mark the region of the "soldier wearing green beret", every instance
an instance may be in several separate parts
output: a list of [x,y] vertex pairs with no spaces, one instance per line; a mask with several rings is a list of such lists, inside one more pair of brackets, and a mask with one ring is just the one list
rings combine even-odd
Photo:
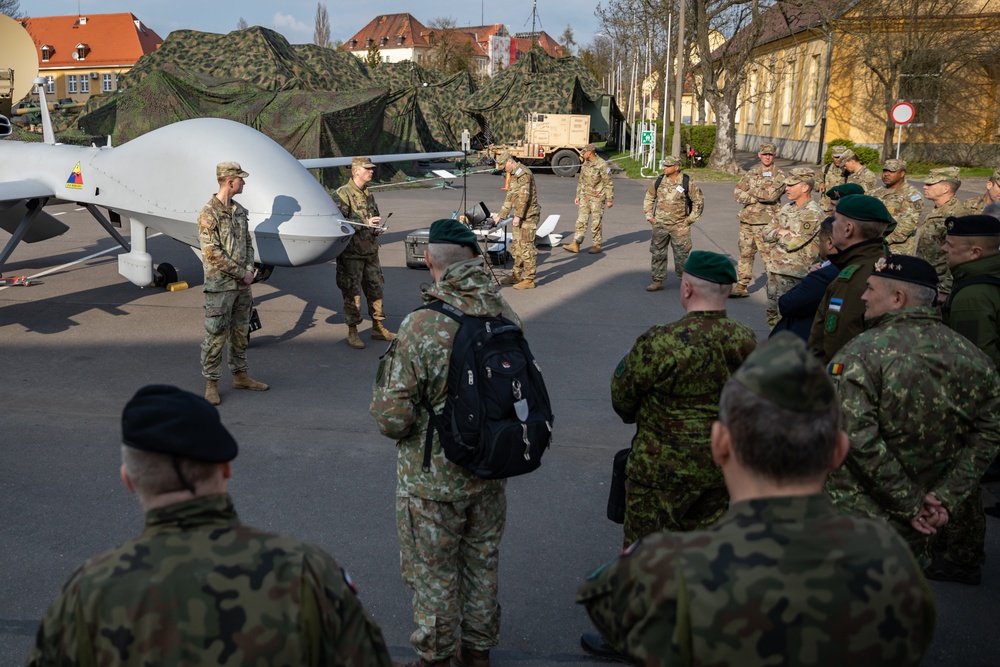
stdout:
[[627,473],[624,542],[627,546],[644,535],[662,529],[681,531],[712,525],[726,509],[728,499],[720,473],[711,460],[707,449],[710,426],[718,411],[718,397],[723,385],[757,344],[753,329],[726,316],[725,302],[736,275],[731,260],[717,253],[694,251],[685,265],[680,288],[680,301],[687,314],[677,322],[655,326],[640,336],[618,365],[611,380],[612,406],[625,423],[637,424],[626,468]]
[[740,258],[737,269],[738,280],[730,295],[735,298],[741,298],[749,296],[747,289],[752,280],[754,259],[758,249],[766,268],[768,246],[762,237],[767,227],[775,219],[785,187],[786,173],[774,165],[776,146],[772,143],[763,143],[758,152],[760,163],[743,174],[734,191],[735,200],[743,207],[737,216],[739,221],[739,242]]
[[825,193],[825,200],[826,204],[824,210],[831,215],[836,209],[837,203],[841,197],[852,195],[857,195],[864,194],[864,189],[859,185],[855,183],[845,183],[829,188]]
[[[661,532],[646,536],[616,560],[592,573],[579,587],[577,597],[604,638],[622,653],[614,657],[606,647],[602,655],[642,665],[733,665],[755,667],[775,664],[868,667],[918,665],[932,639],[936,616],[932,596],[904,541],[884,521],[840,516],[822,489],[826,475],[844,459],[850,444],[840,427],[840,408],[836,393],[820,364],[796,335],[784,331],[759,346],[725,385],[710,439],[710,456],[722,471],[732,501],[726,515],[712,528],[684,533]],[[588,632],[581,641],[586,650],[601,649],[600,638]]]
[[[448,460],[434,430],[430,468],[424,470],[423,461],[429,417],[425,402],[439,415],[446,403],[451,347],[460,326],[457,320],[434,309],[418,308],[403,320],[396,339],[381,359],[374,384],[370,412],[381,434],[397,442],[396,513],[402,575],[405,584],[414,591],[412,606],[416,629],[409,639],[419,657],[406,667],[450,667],[453,656],[460,667],[488,667],[490,649],[499,642],[501,611],[497,601],[499,546],[506,520],[505,480],[484,479]],[[423,302],[440,301],[465,314],[482,317],[502,315],[521,327],[521,320],[494,287],[481,259],[475,234],[456,220],[442,219],[431,224],[426,256],[433,283],[423,288]]]
[[202,398],[168,385],[142,387],[125,407],[122,416],[122,480],[146,511],[144,532],[121,545],[91,559],[75,571],[41,621],[27,665],[348,665],[387,667],[392,663],[381,631],[361,605],[349,576],[331,557],[317,547],[240,524],[227,489],[238,445],[220,421],[218,411]]
[[576,222],[573,242],[563,247],[567,252],[578,253],[586,235],[588,218],[590,218],[593,244],[588,254],[600,254],[603,240],[602,231],[602,222],[605,206],[610,209],[613,205],[614,191],[614,182],[611,175],[611,167],[606,161],[597,156],[597,147],[593,144],[587,144],[582,151],[583,162],[578,177],[578,183],[574,203],[579,206],[579,213]]
[[903,160],[890,159],[883,162],[882,179],[884,186],[874,190],[870,194],[882,201],[897,224],[896,228],[887,234],[886,240],[890,253],[913,255],[916,247],[916,231],[924,206],[923,198],[917,190],[906,182],[906,164]]
[[923,193],[926,198],[934,203],[934,207],[918,230],[915,254],[933,265],[936,269],[939,281],[939,299],[942,304],[951,292],[952,278],[942,247],[946,236],[945,220],[950,217],[956,217],[978,212],[973,201],[970,207],[958,200],[957,193],[961,185],[959,167],[945,167],[931,170],[929,174],[924,180]]
[[[929,263],[913,256],[893,255],[876,261],[863,297],[867,330],[848,342],[834,357],[828,371],[838,386],[844,411],[843,425],[851,440],[851,448],[843,466],[832,474],[826,488],[836,504],[846,511],[885,519],[905,538],[921,566],[930,566],[931,538],[979,488],[979,479],[1000,447],[1000,377],[983,351],[944,325],[936,305],[937,274]],[[944,556],[964,575],[951,580],[978,584],[983,543],[977,552],[967,537],[961,544],[948,542]],[[971,522],[978,516],[980,539],[985,530],[981,499],[974,515],[968,514]]]
[[825,363],[849,340],[864,330],[864,305],[860,298],[866,287],[866,282],[876,261],[887,254],[883,237],[887,228],[893,221],[886,208],[878,199],[864,195],[848,195],[838,200],[833,223],[833,243],[838,252],[828,258],[841,270],[827,289],[810,329],[809,346]]

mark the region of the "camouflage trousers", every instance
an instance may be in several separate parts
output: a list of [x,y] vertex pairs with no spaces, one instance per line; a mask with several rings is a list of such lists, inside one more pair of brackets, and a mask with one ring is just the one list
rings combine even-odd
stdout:
[[345,323],[349,326],[357,326],[362,320],[360,309],[360,295],[363,290],[367,302],[370,317],[374,322],[386,319],[383,310],[383,287],[384,279],[378,255],[362,258],[350,258],[338,257],[336,261],[336,283],[343,295]]
[[513,273],[523,280],[535,281],[537,266],[537,249],[535,243],[536,232],[540,216],[540,209],[536,209],[520,222],[519,227],[511,227],[512,240],[511,249],[511,254],[513,258]]
[[460,629],[461,642],[471,648],[487,650],[499,643],[501,609],[497,600],[499,545],[505,526],[507,502],[504,489],[461,501],[441,502],[409,496],[396,496],[396,513],[402,576],[405,584],[414,591],[412,603],[416,631],[410,637],[413,648],[425,661],[432,662],[448,658],[456,652],[455,630]]
[[249,336],[249,323],[252,307],[252,293],[250,287],[240,289],[205,293],[205,323],[206,335],[201,347],[202,376],[210,380],[220,380],[223,349],[228,345],[228,366],[233,374],[247,370],[246,350]]
[[982,489],[978,484],[970,495],[950,513],[949,520],[945,527],[932,538],[933,549],[944,552],[945,558],[953,563],[966,566],[982,566],[985,562],[985,550],[986,520],[983,508]]
[[772,328],[777,324],[780,318],[778,310],[778,299],[802,281],[802,278],[790,276],[782,274],[768,272],[766,288],[767,302],[766,314],[768,326]]
[[690,236],[690,225],[685,222],[666,224],[658,222],[652,225],[652,236],[650,246],[651,258],[651,272],[653,280],[662,282],[666,277],[668,265],[668,246],[672,246],[674,261],[674,268],[677,276],[681,277],[683,268],[692,249],[692,244]]
[[748,287],[753,280],[753,266],[756,253],[759,249],[765,268],[768,263],[768,245],[763,238],[768,225],[751,225],[741,222],[739,228],[739,244],[740,257],[737,268],[738,283],[744,287]]
[[593,244],[601,245],[603,241],[602,228],[602,221],[607,200],[588,197],[580,198],[579,213],[575,225],[574,241],[579,244],[583,244],[586,234],[588,217],[591,223],[592,239]]
[[624,547],[628,546],[648,534],[659,531],[682,532],[705,528],[715,524],[728,509],[729,501],[728,493],[720,480],[718,487],[698,486],[687,488],[677,486],[667,489],[648,487],[628,478],[626,482],[626,504],[624,526]]

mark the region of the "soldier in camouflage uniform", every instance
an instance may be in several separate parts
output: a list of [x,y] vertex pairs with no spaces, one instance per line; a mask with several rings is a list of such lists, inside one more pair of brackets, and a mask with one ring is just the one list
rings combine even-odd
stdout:
[[504,165],[504,169],[510,176],[506,198],[500,211],[494,215],[494,222],[498,222],[509,215],[513,215],[512,227],[512,254],[514,258],[513,273],[501,280],[501,284],[513,284],[515,289],[534,289],[537,264],[537,250],[535,244],[535,236],[540,217],[540,210],[533,173],[522,164],[514,160],[510,153],[503,153],[497,160],[498,165]]
[[[576,594],[603,636],[622,651],[630,663],[640,665],[693,665],[851,667],[909,666],[919,664],[932,639],[936,616],[931,593],[903,540],[881,520],[839,516],[822,488],[826,472],[842,460],[850,446],[839,426],[840,413],[835,392],[821,366],[794,334],[782,332],[756,349],[725,386],[711,436],[711,456],[721,468],[733,502],[725,516],[712,528],[686,533],[658,533],[643,538],[619,558],[590,575]],[[596,643],[589,632],[581,640],[589,652]]]
[[254,249],[248,227],[248,211],[232,198],[243,191],[245,179],[250,175],[235,162],[222,162],[217,165],[216,173],[219,190],[198,214],[198,228],[204,273],[205,317],[206,335],[201,347],[202,373],[206,380],[205,398],[213,405],[219,405],[221,401],[218,390],[223,350],[228,345],[228,365],[234,376],[233,388],[266,391],[270,386],[249,377],[246,355],[252,306],[251,284],[254,278]]
[[[417,629],[410,640],[420,658],[411,667],[448,667],[453,654],[460,667],[489,667],[489,650],[499,642],[500,607],[497,601],[499,546],[506,519],[505,480],[482,479],[447,459],[435,431],[429,471],[422,467],[429,416],[422,403],[428,402],[437,415],[445,406],[451,346],[460,325],[454,318],[434,310],[416,309],[403,320],[396,339],[381,359],[374,386],[370,412],[382,434],[398,441],[396,511],[403,580],[414,592],[412,604]],[[479,317],[503,315],[520,326],[520,319],[494,288],[481,260],[475,235],[455,220],[438,220],[431,226],[426,256],[433,283],[421,295],[426,304],[438,299],[466,314]],[[461,630],[461,647],[456,654],[455,630]]]
[[743,207],[737,216],[740,222],[739,237],[740,260],[737,268],[738,282],[733,288],[731,296],[736,298],[749,296],[747,289],[752,280],[754,259],[758,249],[761,253],[761,257],[766,267],[768,259],[766,254],[768,246],[762,238],[767,226],[774,221],[785,186],[785,173],[774,165],[776,149],[773,143],[763,143],[758,153],[761,163],[744,173],[734,191],[735,200]]
[[958,200],[956,195],[961,185],[959,167],[946,167],[931,170],[924,181],[923,195],[934,203],[934,207],[918,230],[915,255],[931,263],[936,269],[939,281],[938,291],[940,303],[944,302],[951,291],[952,279],[942,247],[945,240],[947,230],[945,222],[947,218],[962,216],[974,212],[975,202],[971,202],[971,208]]
[[[881,518],[890,523],[909,544],[916,559],[925,567],[930,564],[930,537],[979,486],[979,479],[1000,447],[1000,376],[982,351],[943,324],[935,304],[937,274],[926,261],[906,255],[893,255],[876,263],[864,296],[868,329],[846,344],[829,365],[829,374],[837,381],[844,411],[844,427],[852,442],[845,464],[831,475],[826,488],[837,505],[845,511]],[[968,566],[966,583],[978,583],[985,523],[981,501],[977,506],[979,550],[967,551],[969,540],[948,544],[945,557],[953,563]]]
[[923,197],[915,188],[906,182],[906,164],[903,160],[890,159],[883,162],[882,181],[885,185],[869,193],[884,203],[887,209],[896,222],[896,228],[886,235],[886,240],[890,252],[894,254],[914,255],[916,248],[916,231],[924,205]]
[[212,406],[198,396],[171,386],[157,385],[141,388],[122,411],[122,480],[147,511],[143,533],[89,561],[75,571],[43,617],[27,665],[294,665],[387,667],[392,663],[380,629],[363,609],[348,575],[331,557],[317,547],[240,524],[226,488],[238,447]]
[[845,170],[848,174],[847,179],[847,183],[855,183],[861,186],[864,190],[864,194],[869,194],[878,187],[878,178],[866,165],[862,164],[853,151],[848,149],[843,152],[841,156],[841,161],[844,165]]
[[811,168],[792,168],[786,179],[786,193],[790,201],[779,210],[775,222],[770,225],[764,235],[765,242],[771,244],[768,253],[770,260],[767,269],[767,319],[769,327],[774,327],[779,320],[778,299],[800,282],[809,271],[809,267],[818,260],[819,252],[819,237],[820,224],[825,216],[819,206],[812,198],[815,174]]
[[986,207],[993,203],[1000,203],[1000,168],[997,168],[989,178],[986,184],[986,191],[979,199],[967,202],[967,208],[970,214],[983,213]]
[[821,208],[825,211],[830,210],[829,205],[827,191],[836,186],[846,184],[848,174],[844,168],[841,157],[847,148],[841,145],[834,145],[831,149],[832,162],[824,166],[822,173],[822,178],[818,189],[821,194],[820,203]]
[[720,471],[711,461],[708,443],[710,427],[717,414],[719,391],[757,344],[753,329],[726,316],[724,304],[736,276],[730,259],[720,254],[695,250],[686,263],[680,289],[680,301],[687,314],[677,322],[652,327],[640,337],[618,365],[611,380],[612,406],[625,423],[637,424],[627,464],[624,542],[626,546],[647,534],[660,530],[686,531],[709,526],[726,510],[728,498]]
[[652,283],[646,287],[647,292],[662,290],[668,267],[668,249],[672,246],[676,275],[680,278],[691,249],[690,228],[702,214],[704,207],[704,196],[698,187],[680,174],[680,159],[669,155],[660,162],[663,172],[648,189],[644,198],[643,207],[645,217],[652,226],[652,237],[650,242]]
[[613,205],[614,187],[610,164],[597,156],[595,144],[587,144],[583,150],[583,161],[579,175],[576,195],[574,203],[579,206],[579,214],[576,223],[573,242],[563,247],[569,252],[578,253],[585,238],[588,216],[591,220],[593,245],[589,251],[590,255],[601,253],[602,235],[602,220],[605,206],[610,209]]
[[349,328],[347,342],[353,349],[362,349],[366,346],[358,335],[357,327],[362,320],[360,309],[360,294],[364,293],[372,323],[371,336],[373,340],[392,341],[395,335],[384,326],[383,295],[384,278],[380,264],[378,238],[385,230],[374,196],[366,187],[373,177],[375,166],[368,157],[353,157],[351,166],[352,178],[337,190],[338,206],[347,220],[354,222],[354,234],[346,247],[336,260],[336,283],[343,295],[345,321]]

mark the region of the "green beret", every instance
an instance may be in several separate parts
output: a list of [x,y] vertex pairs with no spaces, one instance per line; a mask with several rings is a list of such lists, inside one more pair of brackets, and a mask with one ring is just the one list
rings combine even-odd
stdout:
[[981,237],[1000,236],[1000,220],[992,216],[986,215],[969,215],[971,216],[950,217],[946,218],[945,224],[948,236]]
[[695,277],[717,284],[731,284],[737,282],[737,275],[732,261],[727,257],[721,254],[707,251],[693,251],[686,262],[683,271]]
[[140,389],[126,405],[122,414],[122,439],[125,445],[137,449],[206,463],[222,463],[231,461],[237,456],[238,448],[236,441],[222,424],[217,409],[202,397],[169,385],[150,385]]
[[835,186],[827,190],[825,194],[828,197],[836,199],[848,195],[857,195],[864,194],[864,188],[856,183],[848,183]]
[[938,279],[936,270],[929,262],[917,257],[906,255],[891,255],[887,257],[880,257],[874,264],[872,276],[882,277],[916,284],[936,289],[938,285]]
[[474,233],[466,226],[454,219],[439,219],[431,224],[428,242],[432,244],[451,244],[464,246],[470,248],[476,255],[480,254],[478,240]]
[[840,198],[837,204],[837,212],[843,216],[858,221],[867,221],[878,222],[890,225],[895,223],[886,206],[877,198],[865,195],[848,195]]
[[817,412],[827,410],[839,400],[835,389],[819,359],[809,351],[803,339],[788,331],[782,331],[771,337],[755,349],[733,375],[730,381],[737,382],[752,392],[775,403],[782,408],[796,412]]

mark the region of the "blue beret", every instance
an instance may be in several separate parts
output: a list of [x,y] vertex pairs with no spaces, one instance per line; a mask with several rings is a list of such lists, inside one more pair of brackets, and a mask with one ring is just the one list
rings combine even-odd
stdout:
[[238,448],[236,441],[222,424],[217,409],[202,397],[169,385],[150,385],[140,389],[124,408],[122,416],[122,437],[124,444],[135,449],[209,463],[222,463],[231,461],[237,456]]

